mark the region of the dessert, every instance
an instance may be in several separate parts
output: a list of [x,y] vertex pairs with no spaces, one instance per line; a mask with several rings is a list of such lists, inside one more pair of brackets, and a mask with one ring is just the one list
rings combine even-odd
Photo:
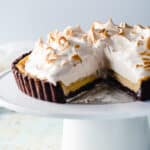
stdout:
[[111,19],[105,23],[95,22],[92,24],[90,30],[86,32],[81,29],[80,26],[72,27],[68,27],[62,31],[54,31],[49,33],[46,42],[41,38],[36,42],[33,51],[26,54],[15,60],[12,65],[12,70],[18,86],[20,90],[30,96],[49,101],[61,103],[66,102],[66,99],[75,95],[86,89],[91,88],[98,82],[104,79],[108,83],[118,86],[125,90],[129,91],[140,100],[146,100],[150,98],[150,94],[148,91],[150,87],[150,28],[139,26],[141,25],[130,26],[125,23],[121,23],[120,25],[115,25]]
[[[102,51],[96,50],[98,49],[93,47],[88,41],[88,35],[78,26],[73,28],[72,27],[68,27],[62,32],[55,31],[48,34],[48,39],[46,43],[41,39],[36,43],[34,48],[31,54],[27,54],[23,56],[13,63],[13,71],[15,75],[16,81],[20,76],[20,82],[18,82],[18,85],[22,85],[23,88],[20,87],[21,90],[31,96],[51,101],[60,102],[65,102],[65,98],[72,96],[76,94],[81,90],[83,90],[92,85],[97,80],[98,80],[102,73],[101,70],[103,70],[104,62],[100,59]],[[100,57],[96,57],[99,53]]]

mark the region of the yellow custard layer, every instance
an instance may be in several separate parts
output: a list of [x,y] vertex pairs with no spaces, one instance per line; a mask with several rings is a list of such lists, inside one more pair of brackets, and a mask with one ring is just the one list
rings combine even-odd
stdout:
[[140,79],[137,83],[133,83],[127,79],[123,77],[117,73],[114,72],[113,75],[114,78],[118,81],[124,86],[135,92],[137,92],[141,86],[141,81]]
[[71,92],[75,91],[84,86],[87,85],[87,84],[92,82],[97,79],[96,75],[92,75],[87,77],[86,77],[77,81],[73,83],[68,86],[64,85],[61,81],[60,84],[61,82],[61,86],[63,90],[65,95],[67,95]]

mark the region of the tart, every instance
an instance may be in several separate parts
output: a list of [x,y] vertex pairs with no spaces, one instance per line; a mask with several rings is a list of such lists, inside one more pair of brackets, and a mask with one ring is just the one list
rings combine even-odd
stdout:
[[32,51],[23,55],[14,61],[12,65],[12,70],[19,89],[26,94],[36,98],[53,102],[64,103],[66,102],[68,98],[73,97],[83,91],[94,87],[95,83],[99,82],[104,79],[109,84],[116,86],[133,95],[140,100],[146,100],[150,99],[150,91],[149,93],[150,85],[150,28],[139,25],[131,26],[125,23],[122,23],[118,25],[114,24],[110,18],[106,23],[94,22],[88,32],[83,31],[80,26],[74,27],[68,27],[62,31],[54,31],[49,33],[46,43],[41,37],[36,43]]
[[71,97],[82,91],[93,87],[94,83],[98,82],[100,74],[102,74],[99,69],[100,63],[99,57],[97,58],[95,50],[97,50],[88,42],[87,37],[87,33],[83,32],[79,26],[74,28],[68,27],[62,32],[55,31],[48,34],[48,39],[45,43],[41,38],[37,41],[34,48],[32,52],[23,55],[12,63],[12,70],[16,80],[18,86],[20,90],[26,94],[39,99],[55,102],[62,103],[66,102],[66,99]]

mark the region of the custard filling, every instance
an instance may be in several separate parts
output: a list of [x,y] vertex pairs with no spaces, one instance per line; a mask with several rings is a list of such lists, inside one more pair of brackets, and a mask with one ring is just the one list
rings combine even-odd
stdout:
[[60,83],[65,95],[67,95],[71,92],[73,92],[86,85],[89,83],[90,83],[97,79],[96,75],[92,75],[87,77],[86,77],[79,80],[73,83],[68,86],[64,85],[61,81]]
[[136,83],[134,83],[125,78],[119,74],[115,72],[113,72],[113,77],[118,81],[124,86],[135,92],[135,93],[140,89],[141,85],[141,80],[140,80]]

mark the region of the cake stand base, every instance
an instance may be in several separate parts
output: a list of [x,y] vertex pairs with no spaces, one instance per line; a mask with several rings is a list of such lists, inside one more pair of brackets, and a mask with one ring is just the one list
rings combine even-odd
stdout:
[[64,122],[63,131],[62,150],[150,150],[150,146],[149,131],[148,121],[146,117],[142,117],[144,118],[127,119],[121,120],[90,120],[75,120],[65,119]]

